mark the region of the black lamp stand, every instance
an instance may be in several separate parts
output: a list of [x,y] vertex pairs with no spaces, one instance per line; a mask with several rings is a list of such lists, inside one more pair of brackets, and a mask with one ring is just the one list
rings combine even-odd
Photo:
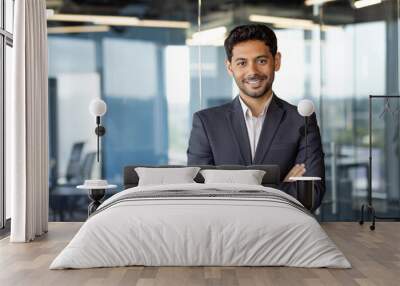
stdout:
[[106,131],[105,127],[101,125],[101,121],[100,116],[96,116],[96,121],[97,127],[95,129],[95,133],[97,136],[97,162],[99,162],[99,158],[100,142],[100,137],[104,135],[106,132]]
[[307,134],[308,120],[309,116],[305,116],[304,119],[305,117],[305,159],[304,163],[305,165],[308,157],[308,138]]

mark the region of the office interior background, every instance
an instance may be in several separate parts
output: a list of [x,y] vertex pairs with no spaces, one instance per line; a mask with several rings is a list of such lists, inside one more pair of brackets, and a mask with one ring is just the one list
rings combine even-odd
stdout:
[[[295,105],[301,99],[308,98],[314,102],[324,145],[326,172],[326,194],[317,216],[322,221],[353,221],[359,218],[361,204],[366,202],[368,181],[369,120],[368,95],[399,95],[399,0],[386,0],[374,5],[358,9],[352,0],[311,1],[295,0],[284,1],[200,0],[196,1],[68,0],[47,0],[48,17],[50,166],[50,220],[81,221],[86,220],[88,199],[85,191],[81,192],[74,187],[89,178],[102,177],[121,188],[124,165],[140,164],[149,165],[186,164],[186,152],[191,126],[192,114],[198,110],[231,101],[239,93],[233,80],[226,72],[223,39],[234,26],[250,23],[265,23],[274,29],[278,38],[278,49],[282,54],[282,66],[276,77],[273,89],[278,96]],[[400,216],[399,159],[400,103],[398,99],[373,101],[372,118],[373,134],[372,197],[378,216]],[[0,48],[2,59],[1,84],[1,113],[5,111],[10,84],[8,77],[12,63],[12,26],[13,0],[1,0],[1,35]],[[101,142],[101,165],[96,162],[95,120],[87,108],[93,98],[101,98],[107,103],[108,111],[101,120],[107,131]],[[2,216],[10,218],[10,199],[2,174]],[[3,120],[2,130],[3,143],[5,124]],[[5,150],[1,155],[3,168]]]

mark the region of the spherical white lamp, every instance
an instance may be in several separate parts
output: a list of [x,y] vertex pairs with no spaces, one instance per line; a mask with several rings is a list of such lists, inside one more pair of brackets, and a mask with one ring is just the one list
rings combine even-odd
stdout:
[[98,116],[102,116],[106,113],[107,109],[107,105],[106,104],[103,100],[99,99],[96,99],[92,100],[89,106],[89,110],[92,115],[97,117]]
[[297,107],[298,111],[301,116],[306,117],[310,116],[315,110],[314,105],[312,101],[307,99],[304,99],[299,102]]

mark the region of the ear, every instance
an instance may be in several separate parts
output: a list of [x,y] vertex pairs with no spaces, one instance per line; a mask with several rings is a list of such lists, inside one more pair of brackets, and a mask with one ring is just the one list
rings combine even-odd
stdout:
[[274,58],[275,67],[275,71],[279,71],[281,64],[281,53],[279,52],[277,52]]
[[225,65],[228,73],[230,76],[233,76],[232,66],[230,61],[226,59],[225,61]]

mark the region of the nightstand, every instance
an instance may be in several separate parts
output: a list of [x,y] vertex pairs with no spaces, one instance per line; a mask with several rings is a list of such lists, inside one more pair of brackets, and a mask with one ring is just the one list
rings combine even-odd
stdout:
[[314,182],[316,181],[320,181],[322,179],[319,177],[310,177],[303,176],[299,177],[290,177],[289,180],[294,181],[296,184],[296,199],[302,203],[307,210],[312,210],[314,207],[314,192],[315,194],[314,186],[315,186]]
[[84,185],[80,185],[76,187],[79,189],[84,189],[88,190],[88,197],[90,198],[91,202],[88,207],[88,216],[89,216],[94,212],[95,212],[102,202],[101,201],[104,197],[107,189],[113,189],[117,187],[116,185],[110,185],[104,180],[85,180],[85,181]]

